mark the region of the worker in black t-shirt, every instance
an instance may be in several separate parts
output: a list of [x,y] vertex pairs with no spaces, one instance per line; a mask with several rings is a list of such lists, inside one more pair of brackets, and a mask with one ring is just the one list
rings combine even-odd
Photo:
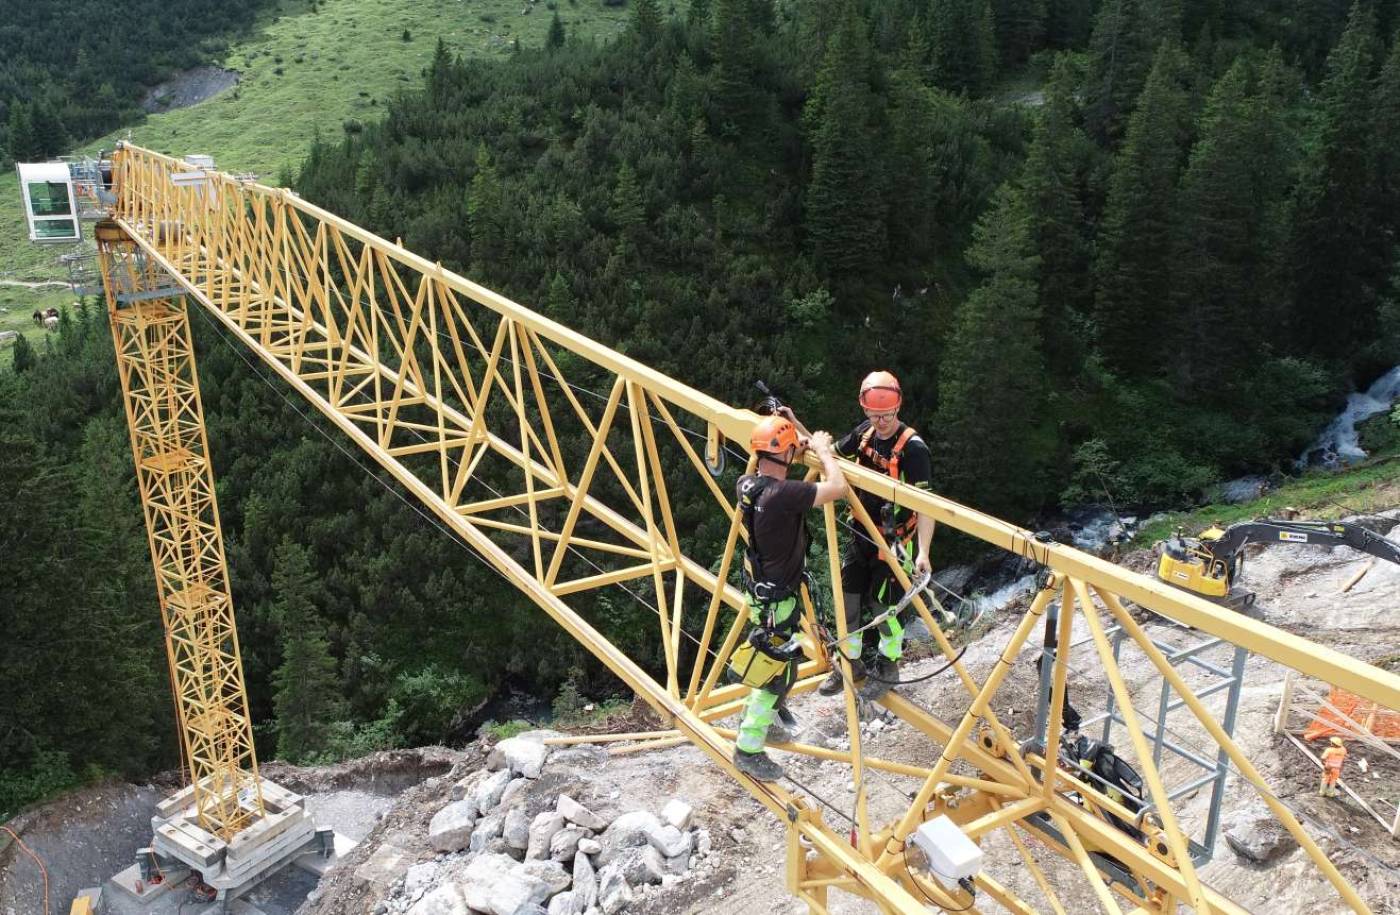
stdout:
[[[808,510],[831,502],[845,494],[848,488],[834,455],[830,433],[816,431],[807,441],[800,438],[793,422],[780,416],[766,416],[755,426],[750,443],[758,459],[755,473],[741,477],[736,485],[739,503],[750,541],[744,562],[749,621],[763,640],[788,641],[800,627],[799,595],[805,569],[808,535],[804,517]],[[750,692],[737,735],[734,763],[737,769],[762,781],[775,781],[783,776],[783,769],[763,751],[769,731],[779,713],[780,702],[794,683],[799,654],[794,656],[772,680]],[[821,462],[826,480],[813,482],[786,479],[789,466],[809,444]]]
[[[899,421],[902,393],[896,376],[885,370],[870,373],[861,384],[858,401],[867,418],[834,446],[838,454],[900,481],[925,489],[931,487],[931,454],[915,430]],[[847,628],[856,630],[867,620],[898,602],[901,591],[884,555],[859,524],[845,553],[841,572]],[[929,556],[934,526],[933,519],[904,509],[863,490],[860,501],[911,578],[931,568]],[[895,682],[903,650],[903,626],[893,615],[878,627],[878,654],[870,682],[861,691],[866,698],[879,698]],[[859,682],[865,675],[865,666],[861,660],[864,634],[858,633],[846,638],[839,647],[851,662],[852,674]],[[843,688],[839,665],[835,667],[818,692],[832,696]],[[786,407],[782,415],[793,418]]]

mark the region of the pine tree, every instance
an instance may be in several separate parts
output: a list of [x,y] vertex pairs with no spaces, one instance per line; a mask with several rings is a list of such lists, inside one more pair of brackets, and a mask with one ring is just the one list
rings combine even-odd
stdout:
[[1400,39],[1393,43],[1382,68],[1376,89],[1373,107],[1372,123],[1376,173],[1376,190],[1374,201],[1377,223],[1387,242],[1392,247],[1400,241]]
[[1250,65],[1241,57],[1214,86],[1200,121],[1200,134],[1181,182],[1172,307],[1175,325],[1169,339],[1172,364],[1184,386],[1195,394],[1220,396],[1241,379],[1240,371],[1252,354],[1260,353],[1271,330],[1272,279],[1278,274],[1273,265],[1280,239],[1276,221],[1281,199],[1267,199],[1267,190],[1277,186],[1272,170],[1278,163],[1260,156],[1258,137],[1275,132],[1275,125],[1261,122],[1261,98],[1251,95]]
[[480,143],[476,155],[476,173],[473,177],[468,197],[468,209],[473,265],[473,272],[488,278],[506,260],[506,206],[496,169],[484,143]]
[[7,121],[7,144],[10,157],[17,162],[41,158],[44,154],[40,148],[35,134],[32,116],[32,106],[18,101],[11,105]]
[[632,25],[644,46],[649,46],[655,42],[660,35],[662,26],[662,19],[658,0],[632,0],[633,9],[632,18]]
[[1295,270],[1293,325],[1297,346],[1325,357],[1347,359],[1369,334],[1375,319],[1378,295],[1389,272],[1389,248],[1376,223],[1372,196],[1375,192],[1376,171],[1373,141],[1372,78],[1375,40],[1371,9],[1359,2],[1353,7],[1347,27],[1327,61],[1328,74],[1322,85],[1315,132],[1302,166],[1293,202],[1294,217],[1290,256]]
[[1082,363],[1080,326],[1090,307],[1089,242],[1085,236],[1081,184],[1090,151],[1088,140],[1075,123],[1074,84],[1067,60],[1062,56],[1056,63],[1047,89],[1045,103],[1039,110],[1020,183],[1023,200],[1030,215],[1033,249],[1039,260],[1038,306],[1042,324],[1041,337],[1048,367],[1055,376],[1064,377],[1074,373]]
[[22,333],[15,341],[13,352],[13,368],[16,374],[24,373],[32,368],[37,360],[33,347]]
[[274,700],[279,757],[292,762],[310,761],[328,750],[332,724],[344,716],[344,703],[340,694],[335,662],[329,651],[325,627],[316,606],[320,591],[306,549],[289,539],[284,539],[278,551],[272,578],[273,603],[272,612],[282,636],[282,660],[273,677],[275,687]]
[[1172,225],[1178,176],[1184,161],[1189,121],[1188,95],[1183,84],[1189,77],[1189,60],[1177,47],[1166,43],[1159,49],[1146,85],[1129,120],[1124,145],[1114,163],[1102,225],[1097,240],[1095,319],[1098,349],[1108,367],[1120,375],[1154,376],[1161,359],[1160,341],[1147,331],[1168,301],[1172,271]]
[[546,49],[553,51],[563,47],[565,43],[566,35],[563,23],[557,9],[553,13],[546,40]]
[[714,99],[719,122],[719,132],[724,135],[738,135],[758,112],[759,92],[756,87],[759,67],[760,50],[751,26],[749,0],[715,0],[710,15],[710,50],[715,63],[713,74]]
[[623,238],[635,245],[646,222],[646,211],[635,172],[629,164],[624,163],[619,170],[617,183],[615,187],[609,212],[609,217]]
[[1031,54],[1042,46],[1047,13],[1046,0],[996,0],[994,11],[996,38],[1003,64],[1012,67],[1022,65]]
[[931,0],[929,19],[931,34],[931,67],[936,84],[951,91],[975,93],[988,87],[996,74],[996,52],[994,18],[990,0]]
[[1091,31],[1093,19],[1093,0],[1046,0],[1045,39],[1048,46],[1057,49],[1081,49],[1087,42]]
[[1124,122],[1132,104],[1143,88],[1158,41],[1153,41],[1144,7],[1145,0],[1107,0],[1096,17],[1089,47],[1089,61],[1085,90],[1086,128],[1093,137],[1102,143],[1116,142],[1121,135]]
[[1037,509],[1045,493],[1043,470],[1045,439],[1038,427],[1045,388],[1041,348],[1032,219],[1018,188],[1009,184],[999,189],[987,214],[979,221],[967,260],[986,277],[959,308],[939,369],[939,405],[933,425],[935,477],[946,492],[980,509],[1010,517],[1025,517]]
[[885,229],[875,121],[876,100],[869,87],[870,52],[863,20],[852,4],[847,4],[845,13],[830,41],[815,89],[804,114],[813,147],[812,177],[807,188],[805,225],[815,257],[827,276],[856,281],[874,267],[885,250]]

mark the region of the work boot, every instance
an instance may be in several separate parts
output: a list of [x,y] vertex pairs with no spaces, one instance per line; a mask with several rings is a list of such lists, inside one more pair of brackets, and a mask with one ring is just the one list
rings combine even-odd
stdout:
[[738,770],[762,782],[776,782],[785,776],[784,769],[764,752],[752,753],[747,753],[736,748],[733,759],[733,763]]
[[[843,678],[839,663],[834,664],[829,675],[818,688],[819,694],[825,696],[834,696],[843,689]],[[866,673],[863,663],[858,659],[850,661],[853,677],[858,687],[865,679]]]
[[887,694],[898,681],[899,661],[881,657],[876,662],[870,676],[860,690],[860,697],[868,701],[875,701]]

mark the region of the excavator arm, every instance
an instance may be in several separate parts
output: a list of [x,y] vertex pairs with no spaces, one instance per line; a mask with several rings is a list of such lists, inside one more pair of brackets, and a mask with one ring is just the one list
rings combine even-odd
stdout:
[[1400,546],[1362,525],[1352,522],[1260,519],[1236,524],[1222,530],[1214,527],[1204,531],[1199,539],[1187,538],[1180,534],[1163,543],[1158,575],[1164,580],[1214,597],[1225,597],[1243,567],[1243,547],[1249,543],[1286,543],[1346,546],[1400,566]]

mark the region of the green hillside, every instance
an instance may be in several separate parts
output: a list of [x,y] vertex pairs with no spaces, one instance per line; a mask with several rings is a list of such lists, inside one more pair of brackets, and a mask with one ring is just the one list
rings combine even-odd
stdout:
[[[201,105],[150,116],[146,122],[89,145],[88,151],[111,147],[116,140],[128,136],[136,144],[177,155],[199,152],[213,155],[221,169],[259,174],[271,184],[283,166],[296,167],[316,134],[335,136],[350,122],[377,120],[386,102],[400,91],[419,88],[421,70],[429,63],[440,38],[454,54],[465,56],[508,55],[517,39],[525,47],[542,46],[553,15],[550,3],[521,0],[284,0],[270,11],[265,26],[250,39],[233,46],[223,65],[241,73],[241,85]],[[35,280],[60,277],[57,248],[31,245],[26,240],[16,175],[0,175],[0,278]],[[617,34],[627,23],[628,8],[603,6],[599,0],[557,3],[565,27],[580,38],[605,41]],[[16,299],[22,308],[38,298],[13,287],[0,289],[0,302]]]

